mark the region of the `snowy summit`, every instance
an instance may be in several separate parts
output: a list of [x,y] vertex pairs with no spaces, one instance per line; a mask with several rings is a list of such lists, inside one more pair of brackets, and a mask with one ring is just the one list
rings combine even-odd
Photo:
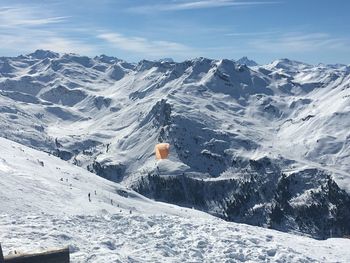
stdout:
[[257,64],[254,60],[247,59],[249,58],[245,56],[236,61],[237,63],[251,67],[256,66],[258,66],[258,62]]

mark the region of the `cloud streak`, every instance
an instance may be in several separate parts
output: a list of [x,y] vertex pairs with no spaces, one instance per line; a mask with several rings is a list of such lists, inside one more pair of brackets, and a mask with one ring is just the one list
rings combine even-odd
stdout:
[[30,27],[41,26],[51,24],[61,23],[67,20],[68,17],[62,17],[64,16],[58,17],[53,16],[51,17],[43,17],[39,9],[34,8],[22,7],[10,7],[0,8],[0,28],[23,27]]
[[250,46],[258,51],[261,51],[273,53],[283,53],[287,54],[293,52],[293,53],[312,52],[326,50],[347,50],[350,43],[349,39],[343,38],[335,38],[328,34],[324,33],[289,33],[277,36],[257,38],[249,42]]
[[178,55],[187,55],[193,52],[189,47],[180,43],[175,42],[156,40],[158,41],[150,40],[145,38],[137,37],[128,37],[118,33],[105,32],[98,35],[98,38],[107,42],[114,48],[120,49],[126,51],[138,53],[143,55],[147,57],[156,57]]
[[88,44],[77,39],[73,39],[65,37],[53,32],[44,30],[28,30],[24,31],[18,31],[17,34],[13,33],[7,33],[2,35],[0,43],[0,50],[10,52],[31,52],[37,49],[46,49],[62,53],[70,53],[91,54],[95,54],[96,50],[96,47]]
[[249,37],[249,38],[253,37],[270,36],[275,35],[280,32],[276,31],[264,31],[262,32],[240,32],[226,33],[225,36],[230,37]]
[[163,4],[149,5],[143,5],[130,8],[128,10],[133,12],[140,13],[151,13],[157,11],[179,11],[186,10],[205,9],[214,8],[231,7],[254,6],[259,5],[276,4],[281,2],[273,1],[245,1],[223,0],[204,0],[200,1],[188,1],[184,2],[184,1],[180,2]]
[[140,55],[145,58],[157,58],[165,56],[193,56],[194,53],[192,49],[180,43],[176,42],[160,40],[152,40],[136,36],[126,36],[120,33],[110,32],[98,28],[86,30],[82,29],[77,33],[77,27],[67,26],[69,21],[69,17],[59,16],[52,16],[49,11],[44,14],[39,11],[39,6],[14,6],[0,8],[0,50],[7,53],[20,52],[30,52],[37,49],[47,49],[62,53],[78,53],[88,55],[93,55],[104,49],[121,50]]
[[60,30],[60,26],[66,22],[67,22],[69,17],[65,16],[51,16],[49,11],[43,13],[38,6],[16,5],[18,6],[0,7],[0,50],[3,52],[31,52],[37,49],[48,49],[59,52],[76,52],[88,54],[93,54],[95,49],[92,45],[87,44],[80,40],[65,36],[65,35],[69,29]]

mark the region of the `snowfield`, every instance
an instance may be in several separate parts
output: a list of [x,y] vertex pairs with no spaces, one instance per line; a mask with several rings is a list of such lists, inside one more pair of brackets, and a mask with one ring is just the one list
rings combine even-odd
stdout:
[[[309,238],[242,224],[227,222],[196,210],[183,208],[150,200],[121,185],[107,180],[49,154],[35,150],[0,137],[0,238],[5,254],[15,251],[24,252],[53,247],[70,246],[72,262],[244,262],[350,262],[350,239],[331,239],[320,241]],[[88,193],[91,193],[91,202],[88,201]]]

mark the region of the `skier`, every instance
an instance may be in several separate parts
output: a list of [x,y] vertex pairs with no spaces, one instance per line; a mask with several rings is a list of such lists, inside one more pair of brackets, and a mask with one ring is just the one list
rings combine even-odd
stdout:
[[90,193],[88,193],[88,197],[90,203],[91,202]]

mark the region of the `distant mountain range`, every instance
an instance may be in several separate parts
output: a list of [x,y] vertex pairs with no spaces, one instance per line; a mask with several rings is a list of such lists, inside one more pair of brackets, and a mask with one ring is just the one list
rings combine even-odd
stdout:
[[[60,54],[50,51],[38,50],[31,54],[14,57],[0,57],[0,136],[43,151],[51,153],[108,179],[131,187],[146,196],[159,200],[199,209],[229,220],[305,234],[318,238],[333,236],[342,236],[350,233],[350,67],[345,65],[310,65],[306,63],[284,59],[277,60],[262,66],[245,57],[235,62],[227,59],[217,60],[198,58],[177,63],[167,59],[156,61],[143,60],[137,63],[129,63],[120,59],[103,55],[92,58],[73,54]],[[168,142],[172,146],[169,160],[156,162],[154,155],[154,145],[159,142]]]

